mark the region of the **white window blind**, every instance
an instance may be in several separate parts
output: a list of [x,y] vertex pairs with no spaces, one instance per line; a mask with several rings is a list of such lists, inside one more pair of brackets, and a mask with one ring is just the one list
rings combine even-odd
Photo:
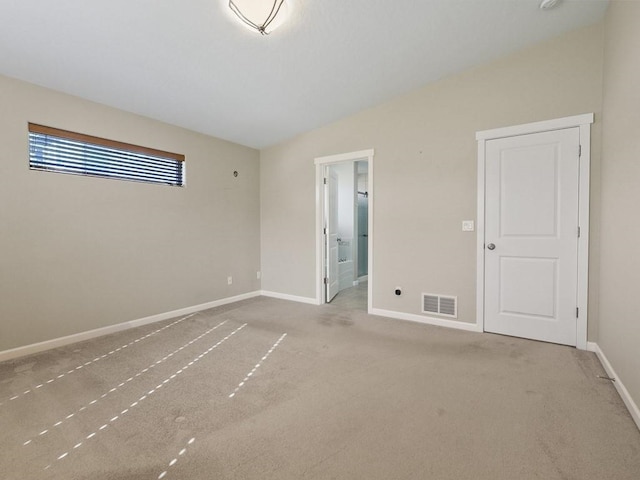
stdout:
[[184,186],[184,156],[172,153],[124,143],[29,123],[29,152],[30,168],[36,170],[91,176],[177,186]]

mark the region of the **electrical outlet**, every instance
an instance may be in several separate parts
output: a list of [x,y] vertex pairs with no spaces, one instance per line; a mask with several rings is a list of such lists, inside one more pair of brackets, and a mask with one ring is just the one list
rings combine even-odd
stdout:
[[259,271],[257,271],[256,277],[257,279],[261,279],[261,272]]
[[228,276],[227,281],[228,285],[232,285],[233,281],[232,277],[230,276]]
[[462,231],[473,232],[475,229],[474,221],[472,220],[468,220],[466,221],[462,221]]

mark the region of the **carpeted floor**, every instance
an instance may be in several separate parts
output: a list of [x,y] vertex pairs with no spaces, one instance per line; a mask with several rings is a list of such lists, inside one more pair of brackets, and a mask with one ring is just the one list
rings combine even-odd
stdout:
[[360,309],[328,305],[320,307],[258,297],[251,300],[53,350],[37,355],[0,364],[0,476],[3,480],[54,479],[190,479],[515,479],[638,480],[640,476],[640,434],[610,382],[596,377],[605,373],[593,354],[566,347],[488,334],[477,334],[370,316]]

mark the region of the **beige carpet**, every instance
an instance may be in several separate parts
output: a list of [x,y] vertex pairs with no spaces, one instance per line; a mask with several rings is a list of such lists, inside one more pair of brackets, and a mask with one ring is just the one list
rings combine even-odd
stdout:
[[265,298],[258,298],[0,364],[0,478],[5,479],[358,479],[593,479],[638,480],[640,476],[640,434],[610,382],[597,377],[605,373],[593,354],[555,345],[487,334],[476,334],[369,316],[360,310],[329,305],[318,307]]

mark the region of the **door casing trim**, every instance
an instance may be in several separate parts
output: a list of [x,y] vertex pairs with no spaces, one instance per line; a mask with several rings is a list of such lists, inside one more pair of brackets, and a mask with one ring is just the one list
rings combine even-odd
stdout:
[[367,294],[368,300],[368,313],[372,312],[373,304],[374,254],[373,250],[374,196],[373,192],[374,188],[373,175],[374,167],[373,163],[374,157],[374,149],[363,150],[315,158],[314,162],[316,169],[316,303],[320,305],[326,303],[326,294],[323,282],[323,268],[325,261],[325,255],[323,242],[324,238],[323,232],[325,196],[323,180],[325,167],[329,165],[352,161],[368,161],[368,209],[369,213],[368,220],[368,290]]
[[578,241],[578,262],[577,305],[579,313],[577,317],[576,342],[576,348],[583,350],[587,350],[588,305],[589,230],[590,168],[591,153],[590,148],[591,125],[594,121],[594,113],[579,115],[476,132],[478,144],[477,183],[477,259],[476,282],[477,287],[476,298],[476,324],[479,331],[484,331],[485,262],[484,257],[485,233],[485,193],[486,141],[495,139],[579,127],[581,153],[579,169],[579,181],[578,220],[581,232]]

